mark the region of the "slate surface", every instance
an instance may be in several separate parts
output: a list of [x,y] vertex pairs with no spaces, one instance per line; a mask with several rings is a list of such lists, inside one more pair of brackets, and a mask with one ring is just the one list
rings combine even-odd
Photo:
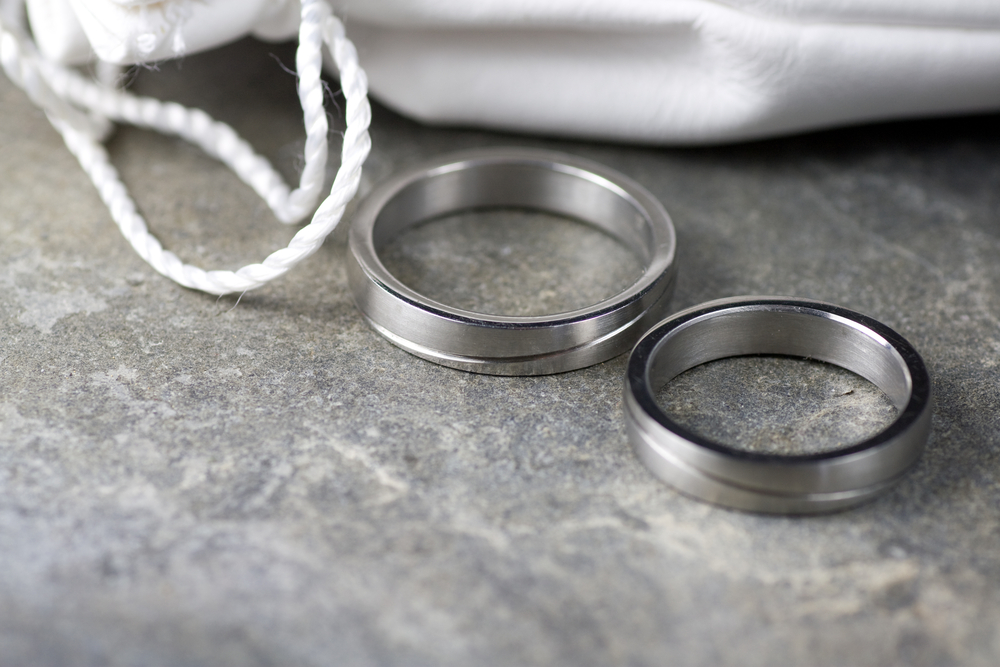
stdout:
[[[682,497],[652,477],[634,457],[625,438],[620,402],[624,357],[578,372],[539,378],[484,377],[441,368],[405,354],[367,328],[350,301],[343,270],[344,230],[289,276],[238,300],[190,292],[153,273],[124,241],[84,175],[43,116],[4,78],[0,96],[0,663],[7,665],[662,665],[996,664],[1000,657],[1000,441],[997,424],[1000,335],[1000,116],[877,126],[732,147],[677,149],[567,142],[415,125],[376,105],[365,188],[403,166],[453,149],[512,144],[555,148],[599,160],[635,178],[663,201],[676,222],[682,266],[674,307],[739,293],[789,294],[832,301],[875,317],[902,332],[923,354],[934,378],[937,406],[929,448],[914,472],[883,498],[853,511],[817,518],[766,517],[723,510]],[[431,288],[507,310],[544,309],[608,290],[632,269],[604,238],[569,222],[539,231],[521,220],[520,234],[460,238],[464,225],[429,227],[398,248],[398,265]],[[234,269],[286,244],[294,230],[277,224],[265,206],[228,171],[181,141],[123,127],[108,148],[159,239],[189,262]],[[766,359],[739,363],[677,389],[695,417],[722,437],[754,423],[777,432],[862,433],[885,415],[883,399],[855,377],[809,363],[791,369]],[[232,124],[292,178],[304,137],[290,77],[268,55],[293,63],[290,47],[244,43],[135,74],[135,90],[200,106]],[[717,411],[736,377],[750,399]],[[794,384],[813,398],[787,398]],[[761,377],[771,389],[762,408]]]

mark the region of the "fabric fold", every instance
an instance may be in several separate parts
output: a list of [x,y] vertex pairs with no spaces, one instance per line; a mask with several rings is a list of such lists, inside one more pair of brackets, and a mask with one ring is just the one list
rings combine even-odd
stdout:
[[[362,3],[341,1],[339,8],[369,76],[372,95],[390,107],[421,122],[636,142],[692,144],[745,140],[857,122],[1000,109],[1000,4],[990,0],[966,0],[948,4],[922,0],[672,0],[504,0],[368,0]],[[121,63],[163,59],[207,49],[249,33],[277,40],[294,35],[295,0],[165,0],[27,0],[34,30],[44,54],[67,63],[94,57]]]

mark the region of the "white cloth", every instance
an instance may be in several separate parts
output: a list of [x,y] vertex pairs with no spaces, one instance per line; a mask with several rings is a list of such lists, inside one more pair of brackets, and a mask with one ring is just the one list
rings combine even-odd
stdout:
[[[471,125],[551,134],[661,143],[707,143],[753,138],[860,121],[1000,109],[1000,1],[988,0],[690,0],[341,0],[337,9],[358,49],[374,96],[399,112],[426,122]],[[48,58],[73,63],[94,56],[120,63],[162,59],[206,49],[249,33],[275,40],[294,35],[298,4],[289,0],[27,0],[36,41]]]

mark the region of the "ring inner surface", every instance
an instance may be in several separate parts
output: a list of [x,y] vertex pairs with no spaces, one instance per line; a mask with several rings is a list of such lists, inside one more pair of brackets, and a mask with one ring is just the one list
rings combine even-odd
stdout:
[[474,209],[507,208],[531,209],[569,217],[594,226],[611,235],[626,247],[648,268],[651,262],[654,242],[650,224],[637,204],[623,191],[604,179],[572,168],[554,169],[528,163],[480,164],[467,168],[439,172],[409,184],[398,192],[384,205],[374,224],[372,236],[376,252],[380,251],[391,241],[410,227],[441,216]]
[[883,392],[896,409],[897,416],[910,399],[912,382],[905,362],[896,350],[876,333],[854,323],[821,311],[799,312],[778,312],[771,310],[736,309],[709,314],[683,324],[666,335],[654,348],[647,373],[648,385],[652,395],[681,373],[704,363],[731,357],[766,354],[798,357],[827,362],[851,371],[870,381]]

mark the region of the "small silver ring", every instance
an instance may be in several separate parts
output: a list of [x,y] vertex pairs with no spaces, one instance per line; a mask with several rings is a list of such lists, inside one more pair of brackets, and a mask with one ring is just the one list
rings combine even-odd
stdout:
[[[629,438],[639,457],[659,477],[689,496],[728,507],[758,512],[792,514],[820,513],[848,508],[867,501],[894,484],[918,459],[928,438],[931,413],[931,387],[928,372],[919,354],[901,335],[873,319],[838,306],[817,301],[777,297],[736,297],[709,302],[677,313],[649,330],[633,349],[628,362],[624,393],[624,407]],[[723,358],[756,354],[790,355],[823,361],[851,370],[879,387],[897,408],[897,418],[883,430],[863,442],[828,452],[799,455],[764,454],[739,450],[692,433],[671,419],[655,401],[655,392],[679,374],[698,365]]]
[[[536,375],[563,372],[595,364],[626,352],[647,327],[662,317],[675,283],[675,231],[667,213],[653,195],[625,176],[591,161],[555,152],[517,148],[492,148],[458,153],[403,171],[375,189],[357,209],[349,235],[348,280],[355,302],[373,328],[402,349],[439,364],[472,372],[500,375]],[[603,230],[631,250],[644,266],[643,276],[621,293],[588,307],[548,316],[504,316],[483,314],[438,303],[402,284],[380,261],[378,251],[411,226],[454,212],[493,207],[514,207],[537,210],[573,218]]]

